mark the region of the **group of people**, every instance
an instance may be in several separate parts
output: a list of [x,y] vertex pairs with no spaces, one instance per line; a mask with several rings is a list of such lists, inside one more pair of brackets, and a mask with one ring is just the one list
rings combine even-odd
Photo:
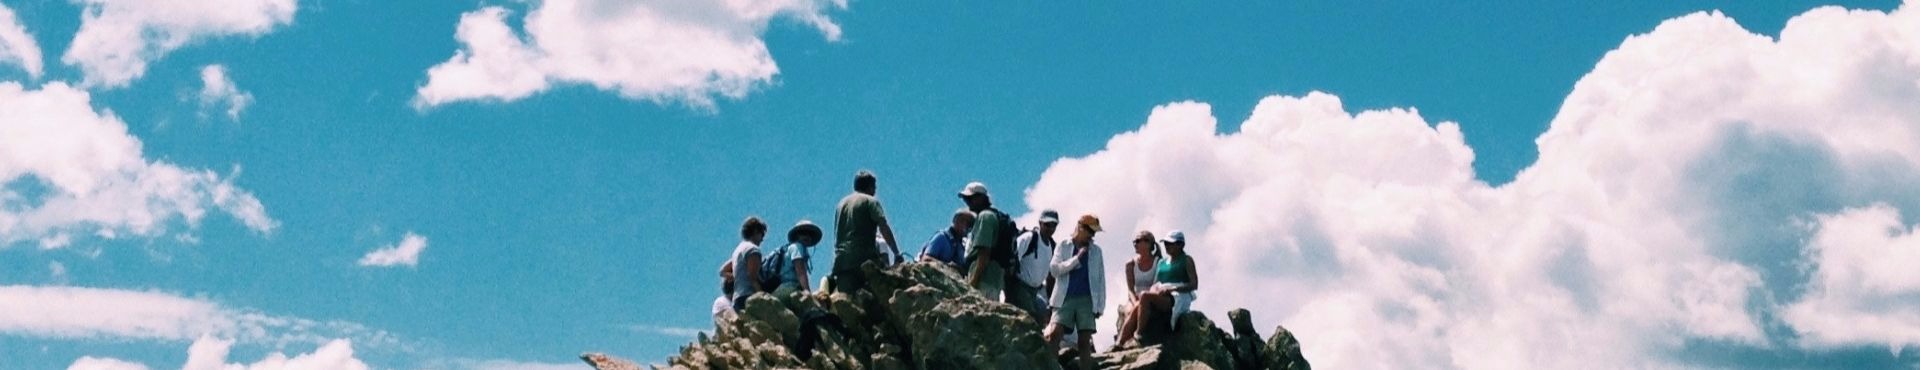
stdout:
[[[1043,210],[1033,228],[1022,228],[994,206],[986,185],[973,181],[956,193],[965,205],[953,213],[950,225],[937,231],[920,249],[918,261],[943,265],[963,275],[967,284],[988,299],[998,300],[1019,308],[1044,326],[1041,334],[1052,346],[1073,333],[1081,368],[1090,368],[1095,322],[1107,311],[1103,249],[1092,241],[1096,234],[1104,231],[1096,214],[1079,216],[1067,240],[1055,240],[1060,218],[1055,210]],[[1118,340],[1123,343],[1134,340],[1137,334],[1163,322],[1170,330],[1195,299],[1199,281],[1196,266],[1186,251],[1185,233],[1176,230],[1159,239],[1150,231],[1139,231],[1132,240],[1135,255],[1123,265],[1128,297],[1119,305]],[[726,321],[754,293],[767,292],[785,300],[796,292],[809,293],[811,248],[823,240],[824,230],[810,221],[800,220],[787,232],[788,240],[783,246],[763,253],[760,248],[769,227],[757,217],[748,217],[741,226],[741,241],[721,269],[723,296],[715,300],[715,320]],[[906,262],[877,194],[877,177],[864,169],[854,176],[853,192],[839,201],[834,216],[834,261],[826,283],[832,291],[850,292],[867,289],[861,265],[871,263],[883,267]]]

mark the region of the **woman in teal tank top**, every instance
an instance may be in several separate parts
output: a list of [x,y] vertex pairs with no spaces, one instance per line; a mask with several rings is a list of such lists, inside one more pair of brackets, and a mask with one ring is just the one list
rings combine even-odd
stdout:
[[1155,276],[1157,281],[1152,288],[1141,294],[1140,302],[1121,329],[1119,341],[1124,343],[1134,338],[1136,334],[1151,326],[1142,322],[1164,320],[1168,322],[1166,328],[1172,328],[1177,323],[1179,315],[1187,311],[1198,287],[1197,269],[1191,257],[1185,253],[1184,233],[1176,230],[1170,233],[1161,241],[1168,253],[1156,266]]

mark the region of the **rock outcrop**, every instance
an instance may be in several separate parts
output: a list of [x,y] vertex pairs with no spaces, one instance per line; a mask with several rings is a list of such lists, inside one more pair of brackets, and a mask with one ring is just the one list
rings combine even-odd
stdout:
[[[666,362],[667,369],[771,369],[794,368],[829,369],[1061,369],[1062,359],[1039,337],[1040,325],[1013,306],[985,299],[967,286],[954,270],[937,264],[915,263],[881,270],[866,266],[870,292],[775,296],[762,294],[751,297],[737,319],[717,328],[714,337],[702,335]],[[1253,329],[1249,312],[1242,309],[1229,313],[1233,331],[1230,336],[1201,313],[1193,311],[1179,318],[1178,330],[1163,332],[1148,346],[1122,346],[1095,355],[1101,369],[1308,369],[1295,338],[1282,327],[1265,342]],[[632,362],[599,353],[582,354],[581,359],[599,370],[624,370],[645,368]]]

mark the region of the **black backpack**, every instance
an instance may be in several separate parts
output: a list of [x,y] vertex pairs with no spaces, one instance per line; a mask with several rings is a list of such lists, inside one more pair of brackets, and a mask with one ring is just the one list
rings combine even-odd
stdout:
[[780,279],[782,275],[782,271],[787,268],[787,248],[784,246],[776,248],[771,254],[763,254],[763,259],[759,276],[760,280],[760,286],[765,291],[771,291],[778,288],[781,283]]
[[991,249],[994,261],[1004,268],[1008,274],[1017,274],[1019,266],[1019,252],[1017,246],[1017,238],[1022,232],[1010,217],[1005,213],[993,208],[988,208],[1001,216],[1001,227],[996,234],[996,239]]

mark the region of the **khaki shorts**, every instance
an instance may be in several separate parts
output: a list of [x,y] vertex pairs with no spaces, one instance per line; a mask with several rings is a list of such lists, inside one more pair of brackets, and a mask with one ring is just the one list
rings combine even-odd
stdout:
[[1050,324],[1077,330],[1086,333],[1096,333],[1096,319],[1090,297],[1069,297],[1052,313]]

